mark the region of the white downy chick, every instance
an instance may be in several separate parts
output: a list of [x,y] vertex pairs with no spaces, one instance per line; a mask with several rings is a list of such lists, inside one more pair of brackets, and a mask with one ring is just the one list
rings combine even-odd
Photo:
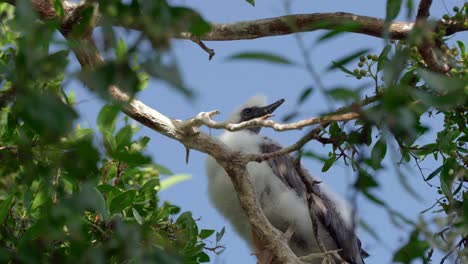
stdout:
[[[313,233],[313,227],[306,195],[311,194],[313,198],[311,208],[318,221],[319,236],[327,250],[341,249],[340,254],[343,259],[352,264],[362,264],[367,253],[361,249],[359,241],[354,232],[351,216],[351,211],[344,201],[322,183],[318,184],[313,183],[315,179],[309,176],[309,189],[300,177],[290,156],[285,155],[265,162],[250,162],[247,167],[258,200],[268,220],[277,228],[283,231],[293,226],[294,230],[290,246],[294,253],[299,256],[321,252]],[[248,220],[240,206],[235,190],[229,177],[224,170],[210,155],[206,162],[206,167],[208,179],[208,188],[211,201],[218,210],[232,225],[238,234],[252,246],[252,231]],[[233,150],[246,153],[257,154],[273,152],[282,149],[280,145],[271,139],[260,135],[260,126],[235,132],[226,131],[220,135],[220,140]],[[260,94],[251,98],[231,115],[228,121],[232,123],[237,123],[270,114],[285,101],[282,99],[268,106],[265,97]]]

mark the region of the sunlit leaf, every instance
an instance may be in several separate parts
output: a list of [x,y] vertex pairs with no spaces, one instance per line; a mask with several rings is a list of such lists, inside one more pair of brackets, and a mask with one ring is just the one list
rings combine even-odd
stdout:
[[172,176],[171,176],[168,178],[161,180],[160,185],[160,189],[163,190],[164,190],[174,185],[190,179],[191,177],[191,175],[185,174],[177,174]]
[[293,65],[294,63],[288,59],[280,55],[264,52],[242,52],[230,56],[225,59],[229,61],[244,60],[249,60],[260,61],[277,64],[284,65]]

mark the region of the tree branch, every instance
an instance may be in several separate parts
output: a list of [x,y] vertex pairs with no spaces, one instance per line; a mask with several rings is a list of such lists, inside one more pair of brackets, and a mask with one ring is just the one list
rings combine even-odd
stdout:
[[[147,106],[143,103],[135,99],[131,98],[116,86],[113,85],[109,87],[109,94],[118,102],[122,104],[124,113],[146,126],[159,133],[181,142],[186,148],[195,149],[213,156],[226,171],[231,179],[236,190],[241,206],[244,210],[253,228],[256,232],[261,241],[265,243],[279,262],[284,263],[299,264],[301,262],[288,246],[282,233],[271,224],[263,213],[256,199],[253,187],[250,181],[246,165],[248,161],[244,156],[239,153],[232,151],[228,148],[220,141],[194,129],[186,124],[187,121],[183,121],[172,119]],[[73,42],[71,46],[83,68],[92,68],[105,62],[104,61],[93,41],[91,35],[85,35],[80,39],[75,39],[64,32],[61,33],[70,41]],[[38,5],[33,5],[42,17],[47,17],[51,10],[53,9],[50,1],[43,1]],[[67,17],[71,13],[66,13]]]
[[278,131],[299,130],[310,125],[328,122],[332,122],[347,121],[358,118],[360,115],[354,112],[318,117],[314,117],[296,122],[292,123],[282,124],[266,118],[265,117],[257,118],[239,123],[221,122],[217,122],[211,119],[212,116],[219,114],[218,110],[208,112],[201,112],[194,118],[187,120],[187,124],[200,127],[200,126],[204,125],[210,128],[227,130],[232,132],[254,127],[268,127]]
[[422,41],[418,46],[418,50],[425,63],[427,64],[428,68],[435,72],[442,73],[446,73],[450,70],[450,66],[446,63],[442,62],[438,57],[436,53],[437,48],[431,35],[431,31],[428,25],[427,20],[430,14],[429,11],[433,0],[421,0],[419,4],[416,19],[415,25],[422,30]]
[[[213,23],[211,31],[200,38],[201,40],[212,41],[224,41],[253,39],[265,37],[285,35],[300,32],[309,32],[322,29],[331,30],[339,28],[343,25],[356,25],[356,27],[352,27],[341,29],[348,32],[357,33],[382,38],[384,37],[384,20],[378,18],[358,15],[350,13],[338,12],[334,13],[323,13],[301,14],[290,15],[264,19],[245,21],[241,21],[232,23],[220,24]],[[393,21],[388,28],[389,37],[396,40],[405,39],[413,29],[415,23],[409,22],[403,22]],[[453,34],[454,33],[468,30],[466,25],[452,21],[452,23],[444,23],[447,28],[447,33]],[[176,38],[190,39],[190,33],[182,33]],[[138,30],[139,26],[132,25],[121,25]]]

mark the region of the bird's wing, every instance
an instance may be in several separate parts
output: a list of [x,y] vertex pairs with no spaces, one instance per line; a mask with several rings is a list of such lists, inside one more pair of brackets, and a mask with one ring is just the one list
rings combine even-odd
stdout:
[[[361,257],[365,257],[364,251],[361,249],[359,240],[355,234],[353,228],[346,224],[341,216],[338,212],[333,202],[321,191],[319,186],[307,172],[301,168],[297,169],[292,159],[289,155],[284,155],[267,161],[275,175],[288,187],[295,190],[299,197],[308,197],[311,204],[309,207],[311,215],[320,221],[332,237],[340,250],[340,254],[346,261],[352,264],[359,264],[364,263]],[[265,137],[260,146],[261,153],[269,153],[277,151],[282,148],[279,144],[270,139]],[[302,173],[303,177],[298,173]]]

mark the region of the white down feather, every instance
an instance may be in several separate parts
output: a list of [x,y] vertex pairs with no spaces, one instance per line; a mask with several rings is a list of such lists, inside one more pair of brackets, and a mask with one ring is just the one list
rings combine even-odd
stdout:
[[[272,171],[267,162],[250,162],[247,166],[258,200],[265,192],[266,187],[272,191],[267,195],[268,203],[263,202],[263,211],[271,223],[278,228],[285,229],[293,223],[295,233],[300,233],[307,238],[308,249],[296,248],[292,245],[292,249],[298,256],[319,251],[314,238],[308,207],[305,201],[298,197],[295,191],[288,188]],[[224,170],[212,157],[208,156],[206,163],[206,167],[208,179],[208,189],[211,202],[217,209],[232,225],[238,234],[251,245],[251,229],[248,220],[239,204],[236,192],[228,175]],[[220,140],[233,150],[254,154],[260,154],[260,143],[265,140],[263,136],[244,130],[245,131],[232,132],[226,131],[220,136]],[[351,226],[351,213],[349,209],[340,197],[333,193],[321,183],[322,191],[328,195],[336,204],[338,211],[341,212],[346,224]],[[251,99],[230,117],[229,121],[236,122],[236,114],[239,115],[241,109],[250,106],[262,106],[266,105],[264,97],[258,96]],[[334,241],[325,231],[319,222],[319,233],[323,242],[328,249],[336,248]]]

